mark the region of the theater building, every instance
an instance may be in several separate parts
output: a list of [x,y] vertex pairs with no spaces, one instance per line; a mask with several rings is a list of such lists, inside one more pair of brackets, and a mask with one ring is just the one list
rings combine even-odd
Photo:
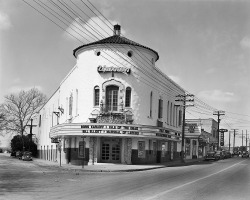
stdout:
[[155,62],[159,59],[158,53],[152,49],[132,41],[122,36],[119,24],[115,25],[113,36],[88,44],[83,45],[72,51],[76,59],[76,64],[60,84],[58,88],[39,112],[38,140],[39,158],[48,160],[76,165],[102,163],[141,164],[166,162],[180,158],[181,144],[182,107],[176,105],[176,95],[186,93],[183,89],[170,79],[155,66]]

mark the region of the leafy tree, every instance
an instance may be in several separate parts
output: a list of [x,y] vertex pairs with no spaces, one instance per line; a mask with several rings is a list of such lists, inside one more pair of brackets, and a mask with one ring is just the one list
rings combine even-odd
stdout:
[[[23,138],[25,131],[26,128],[28,124],[31,120],[46,102],[46,96],[37,89],[35,88],[34,88],[27,91],[21,91],[17,94],[12,94],[5,96],[5,101],[1,106],[0,113],[2,113],[4,117],[3,119],[4,127],[6,131],[18,134]],[[24,148],[24,140],[22,139],[23,150]]]
[[[24,134],[23,138],[21,135],[17,135],[13,137],[11,141],[11,147],[12,151],[23,151],[23,150],[32,152],[32,155],[35,156],[37,155],[37,145],[33,142],[29,136],[25,136]],[[23,148],[24,146],[24,150]]]

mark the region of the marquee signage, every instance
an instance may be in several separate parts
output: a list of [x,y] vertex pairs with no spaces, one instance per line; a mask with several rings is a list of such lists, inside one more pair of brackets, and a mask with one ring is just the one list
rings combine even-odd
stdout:
[[139,135],[138,127],[126,127],[122,128],[121,126],[109,125],[106,126],[102,125],[81,125],[82,133],[105,133],[122,134]]
[[112,67],[114,66],[108,67],[105,65],[101,66],[103,65],[99,65],[97,69],[97,70],[99,73],[104,72],[102,73],[111,72],[115,72],[119,73],[130,74],[131,70],[130,68],[124,67]]
[[224,132],[221,132],[220,139],[220,146],[224,146]]

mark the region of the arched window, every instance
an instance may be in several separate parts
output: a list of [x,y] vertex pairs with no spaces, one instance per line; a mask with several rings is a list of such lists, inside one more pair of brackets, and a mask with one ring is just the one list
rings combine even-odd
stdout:
[[150,97],[150,115],[148,116],[152,117],[152,108],[153,98],[153,94],[151,90]]
[[129,87],[126,88],[125,102],[125,107],[131,107],[131,88]]
[[106,87],[106,102],[107,110],[110,111],[118,111],[118,95],[119,87],[114,85],[111,85]]
[[173,105],[173,126],[175,126],[175,116],[176,112],[175,114],[176,108],[174,104]]
[[39,127],[41,127],[41,115],[39,115]]
[[173,111],[172,107],[173,107],[171,102],[170,109],[170,125],[172,125],[172,117]]
[[73,100],[73,95],[71,94],[69,98],[69,115],[72,116]]
[[169,114],[170,110],[169,106],[169,102],[168,100],[167,107],[167,124],[169,124]]
[[100,91],[99,86],[95,86],[94,89],[94,106],[99,106],[99,105]]
[[159,99],[158,112],[158,118],[162,118],[163,116],[162,112],[163,108],[163,100],[161,99]]
[[176,123],[175,125],[177,128],[178,124],[178,108],[176,104],[175,108],[176,107],[175,113],[176,111],[176,117],[175,119]]

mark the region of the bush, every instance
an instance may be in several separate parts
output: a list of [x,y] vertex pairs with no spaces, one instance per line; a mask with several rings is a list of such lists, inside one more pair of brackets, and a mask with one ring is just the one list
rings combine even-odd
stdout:
[[[12,152],[15,151],[13,152],[20,151],[29,151],[33,153],[31,154],[35,157],[37,154],[37,145],[33,142],[29,136],[25,136],[24,134],[23,138],[23,142],[22,140],[22,136],[18,135],[16,135],[16,137],[15,135],[11,141],[11,148]],[[23,150],[23,146],[24,144],[24,148]]]

